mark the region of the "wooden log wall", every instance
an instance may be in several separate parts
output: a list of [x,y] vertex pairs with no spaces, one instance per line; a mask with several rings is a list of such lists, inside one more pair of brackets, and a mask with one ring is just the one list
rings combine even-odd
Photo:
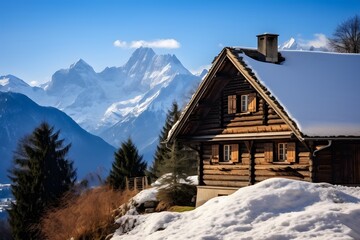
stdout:
[[[203,171],[202,178],[203,176],[202,182],[203,180],[204,185],[212,186],[235,187],[241,187],[248,186],[249,172],[249,165],[244,164],[240,163],[235,165],[234,163],[233,165],[218,163],[220,164],[211,164],[211,145],[204,145],[203,150],[203,163],[202,167]],[[245,154],[244,159],[248,158]],[[241,146],[239,149],[243,149]],[[243,156],[240,157],[243,159]]]
[[[311,181],[310,164],[310,153],[301,143],[297,142],[296,147],[296,163],[292,164],[273,162],[270,163],[265,161],[264,154],[264,142],[255,143],[255,183],[262,181],[270,177],[283,177],[287,178],[300,180]],[[274,145],[274,159],[276,159],[276,147],[277,143],[282,142],[286,142],[286,140],[281,141],[277,140],[273,141]]]
[[327,182],[331,183],[332,181],[332,150],[331,148],[327,148],[318,152],[316,156],[316,165],[315,169],[316,173],[316,182]]
[[[242,94],[247,94],[256,92],[247,81],[241,77],[232,79],[223,90],[220,98],[213,103],[207,116],[202,119],[198,129],[195,135],[224,134],[247,133],[266,132],[289,131],[290,129],[272,108],[257,94],[256,103],[257,111],[252,113],[241,113],[229,114],[227,113],[228,105],[228,95],[237,95],[239,99]],[[240,109],[240,100],[238,100],[238,109]]]
[[[211,163],[211,145],[206,144],[203,146],[202,165],[202,176],[204,185],[224,187],[242,187],[250,185],[252,177],[254,179],[253,183],[256,183],[272,177],[281,177],[290,179],[294,179],[312,182],[311,161],[311,154],[299,141],[296,145],[296,163],[290,164],[273,162],[269,163],[264,160],[264,142],[257,141],[259,142],[254,142],[253,148],[254,156],[254,170],[252,174],[250,170],[251,164],[251,156],[244,142],[239,142],[239,163]],[[277,144],[278,140],[273,143]]]

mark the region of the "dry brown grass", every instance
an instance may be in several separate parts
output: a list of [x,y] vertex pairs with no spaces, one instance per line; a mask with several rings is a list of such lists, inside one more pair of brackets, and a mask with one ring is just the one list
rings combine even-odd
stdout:
[[41,223],[41,228],[46,239],[61,240],[73,238],[76,239],[104,239],[109,234],[114,232],[116,228],[114,221],[114,210],[134,196],[137,193],[133,191],[125,191],[123,192],[115,191],[108,187],[101,187],[89,190],[79,196],[68,195],[64,197],[62,207],[48,211]]

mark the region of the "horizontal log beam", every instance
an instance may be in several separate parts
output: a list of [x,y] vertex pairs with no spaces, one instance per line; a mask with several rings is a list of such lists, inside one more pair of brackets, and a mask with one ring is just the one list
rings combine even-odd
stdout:
[[249,185],[248,182],[249,181],[218,181],[208,180],[204,180],[205,185],[211,186],[215,186],[232,187],[244,187]]
[[248,176],[249,174],[249,170],[234,170],[226,171],[222,171],[215,169],[217,170],[205,170],[205,168],[203,172],[205,176],[206,175],[233,175],[244,176]]
[[203,178],[205,180],[222,181],[235,181],[233,182],[241,181],[248,182],[249,180],[249,176],[243,176],[225,175],[204,175]]

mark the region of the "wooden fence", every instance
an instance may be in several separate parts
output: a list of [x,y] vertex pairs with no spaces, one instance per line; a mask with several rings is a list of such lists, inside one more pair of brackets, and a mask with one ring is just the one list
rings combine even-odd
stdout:
[[146,176],[142,176],[144,177],[138,177],[130,178],[126,177],[126,189],[131,190],[136,190],[140,191],[147,188],[148,186],[148,180]]

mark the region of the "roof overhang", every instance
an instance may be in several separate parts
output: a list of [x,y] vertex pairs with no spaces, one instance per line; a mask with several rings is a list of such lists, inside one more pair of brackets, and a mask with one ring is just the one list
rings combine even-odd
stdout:
[[224,134],[212,135],[194,136],[190,138],[183,139],[181,140],[196,141],[202,142],[205,141],[222,141],[243,140],[259,140],[264,139],[262,140],[273,139],[288,139],[294,137],[294,135],[292,131],[285,131],[283,132],[275,132],[277,133],[271,132],[252,133],[234,134]]
[[359,140],[360,142],[360,136],[331,136],[327,137],[304,137],[304,140],[309,141],[315,141],[332,140],[349,140],[347,141],[355,140]]

